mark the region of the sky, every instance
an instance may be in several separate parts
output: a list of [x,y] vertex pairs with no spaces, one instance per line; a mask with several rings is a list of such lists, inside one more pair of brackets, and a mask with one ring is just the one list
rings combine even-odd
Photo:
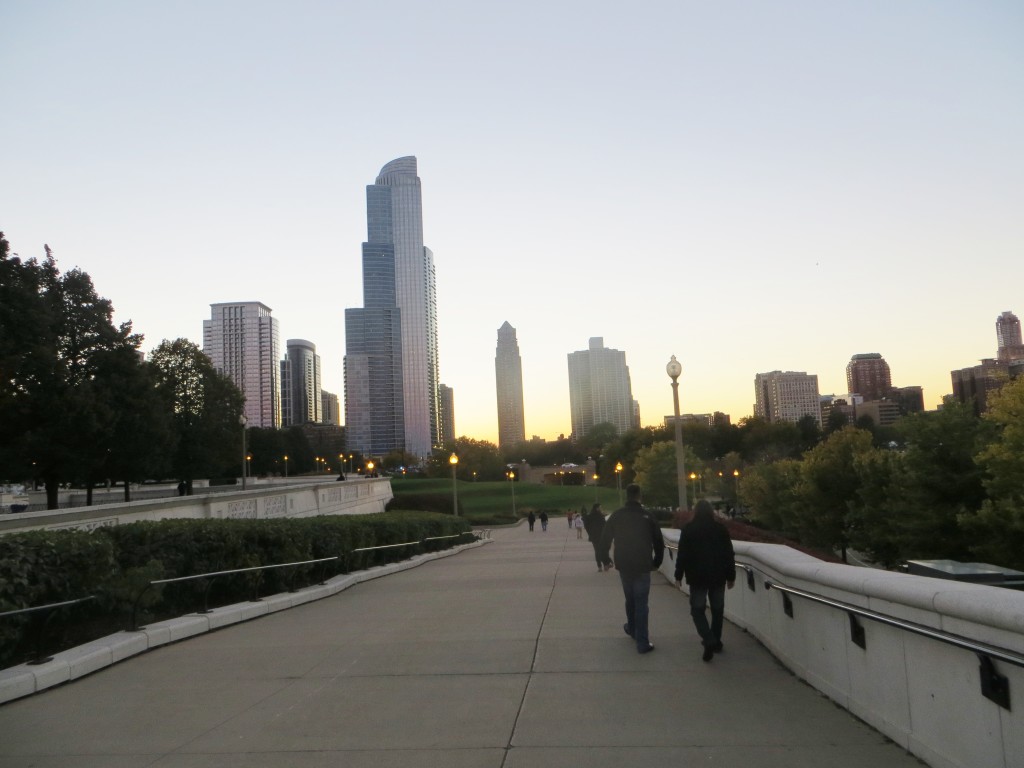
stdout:
[[679,358],[682,413],[726,412],[735,423],[753,412],[755,374],[779,369],[817,374],[821,394],[846,393],[845,367],[854,353],[882,353],[896,386],[922,385],[928,409],[951,391],[950,372],[996,354],[995,319],[1007,309],[1024,318],[1024,4],[1011,0],[724,1],[433,1],[0,0],[0,229],[20,256],[42,258],[46,242],[64,271],[79,266],[153,350],[163,339],[188,338],[199,344],[212,302],[260,301],[272,308],[282,339],[310,339],[323,359],[322,387],[343,397],[344,309],[362,306],[361,244],[366,238],[365,189],[389,160],[415,154],[422,182],[425,238],[436,266],[441,381],[454,389],[456,434],[497,441],[494,353],[500,325],[515,326],[522,356],[527,435],[551,439],[570,432],[567,355],[597,337],[625,354],[643,426],[660,424],[673,407],[667,360]]

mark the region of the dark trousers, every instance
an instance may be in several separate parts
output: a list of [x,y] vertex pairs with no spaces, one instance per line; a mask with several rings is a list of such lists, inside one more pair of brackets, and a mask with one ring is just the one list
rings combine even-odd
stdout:
[[629,574],[619,571],[625,599],[626,623],[625,631],[634,637],[638,649],[645,649],[650,644],[648,630],[649,606],[649,596],[651,581],[650,572],[638,574]]
[[[725,583],[710,587],[690,586],[690,601],[691,615],[698,633],[705,647],[712,647],[721,642],[724,614]],[[706,614],[706,608],[710,604],[711,618],[710,626]]]

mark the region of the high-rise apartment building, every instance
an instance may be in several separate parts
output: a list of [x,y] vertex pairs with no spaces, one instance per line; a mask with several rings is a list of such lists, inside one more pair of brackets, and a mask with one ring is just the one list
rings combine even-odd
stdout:
[[439,445],[446,447],[454,445],[456,438],[454,412],[454,393],[453,389],[443,384],[439,384],[438,390],[439,394]]
[[790,372],[774,371],[766,373],[760,373],[755,376],[755,402],[754,415],[767,420],[772,423],[783,422],[797,422],[805,416],[811,415],[821,427],[821,410],[817,376],[801,372]]
[[326,425],[339,426],[341,421],[340,414],[340,403],[338,395],[321,389],[321,422]]
[[624,352],[604,347],[602,337],[594,337],[589,340],[589,349],[568,354],[568,361],[571,419],[573,438],[578,440],[587,434],[596,424],[609,423],[620,434],[640,425],[635,421],[638,407],[632,396],[630,377]]
[[277,428],[281,426],[280,348],[278,322],[271,314],[272,310],[259,301],[211,304],[211,319],[203,322],[204,352],[211,360],[217,370],[232,379],[245,397],[244,413],[249,427]]
[[508,449],[525,442],[525,430],[522,363],[515,330],[507,320],[498,330],[495,364],[498,423],[498,438],[499,448]]
[[1002,313],[996,320],[997,342],[997,359],[1006,362],[1024,359],[1024,342],[1022,338],[1021,323],[1017,316],[1011,312],[1007,311]]
[[887,397],[892,388],[890,370],[888,364],[880,354],[876,353],[854,354],[846,368],[846,374],[849,393],[859,394],[867,401],[881,400]]
[[373,185],[367,186],[368,239],[362,246],[364,308],[346,309],[345,406],[348,447],[372,456],[400,449],[425,458],[440,441],[438,422],[438,367],[436,285],[432,252],[423,245],[421,182],[417,174],[416,157],[402,157],[385,164]]
[[302,339],[291,339],[286,342],[286,357],[281,362],[282,426],[295,426],[309,422],[322,423],[321,378],[321,367],[320,356],[316,354],[315,343]]

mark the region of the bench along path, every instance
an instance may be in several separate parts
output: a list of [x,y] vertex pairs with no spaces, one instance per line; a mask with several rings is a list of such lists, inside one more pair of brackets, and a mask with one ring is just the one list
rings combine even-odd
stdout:
[[107,768],[292,767],[417,768],[428,766],[497,768],[710,765],[750,768],[910,768],[922,764],[782,669],[756,641],[727,623],[723,654],[704,664],[684,595],[657,573],[652,575],[651,636],[657,650],[641,657],[623,630],[622,594],[616,572],[598,573],[590,544],[555,519],[546,533],[520,527],[495,531],[493,543],[353,587],[329,598],[155,650],[58,688],[0,706],[0,764],[8,768]]

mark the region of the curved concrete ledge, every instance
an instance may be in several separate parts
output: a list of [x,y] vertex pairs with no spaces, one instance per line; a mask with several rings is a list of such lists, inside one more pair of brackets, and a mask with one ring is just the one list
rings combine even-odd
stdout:
[[68,682],[154,648],[334,595],[357,584],[413,568],[435,560],[490,543],[486,538],[445,550],[422,554],[406,560],[334,577],[322,585],[315,585],[293,593],[284,593],[264,598],[257,602],[247,602],[220,607],[206,614],[192,614],[169,620],[150,624],[135,632],[120,632],[56,654],[51,661],[37,665],[23,664],[0,671],[0,704]]
[[[742,571],[726,599],[726,618],[755,636],[792,672],[935,768],[1019,767],[1024,748],[1024,667],[994,660],[995,671],[1006,679],[1012,708],[1008,709],[982,694],[982,662],[975,652],[864,617],[856,617],[841,609],[794,596],[789,597],[793,616],[786,615],[783,592],[765,589],[766,580],[953,635],[1024,657],[1024,592],[818,561],[813,557],[779,545],[734,542],[736,561],[754,568],[753,590]],[[863,631],[864,648],[853,639],[853,619]],[[678,543],[679,530],[663,530],[667,543]],[[675,563],[667,558],[661,570],[671,581]]]
[[193,519],[263,519],[381,513],[394,495],[388,478],[364,478],[342,482],[308,482],[291,485],[261,485],[250,489],[181,497],[176,497],[7,515],[0,515],[0,534],[42,529],[74,529],[87,530],[132,522],[182,518]]

